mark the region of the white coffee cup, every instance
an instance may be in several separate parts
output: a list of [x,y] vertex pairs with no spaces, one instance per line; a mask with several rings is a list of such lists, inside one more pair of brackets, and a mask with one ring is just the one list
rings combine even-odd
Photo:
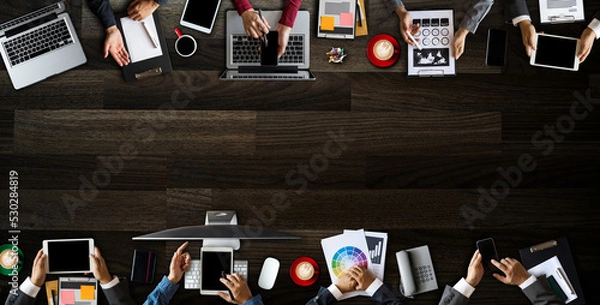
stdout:
[[373,45],[373,53],[376,58],[380,60],[387,60],[391,58],[396,52],[396,51],[392,43],[388,40],[383,39],[378,41]]

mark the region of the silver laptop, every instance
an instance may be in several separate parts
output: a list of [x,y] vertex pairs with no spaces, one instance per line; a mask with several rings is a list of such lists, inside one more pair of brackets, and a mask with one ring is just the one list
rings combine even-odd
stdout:
[[[310,15],[308,11],[299,11],[294,24],[285,53],[278,61],[277,68],[261,66],[261,58],[259,50],[260,40],[246,35],[241,18],[236,11],[228,11],[226,18],[226,71],[221,75],[220,80],[283,80],[298,81],[315,80],[314,75],[308,70],[310,66]],[[278,23],[282,11],[262,11],[263,16],[274,29]]]
[[85,63],[87,61],[80,42],[77,36],[71,20],[66,10],[64,2],[61,1],[37,10],[7,22],[0,24],[0,53],[15,89],[19,89],[43,80],[51,76],[68,70]]

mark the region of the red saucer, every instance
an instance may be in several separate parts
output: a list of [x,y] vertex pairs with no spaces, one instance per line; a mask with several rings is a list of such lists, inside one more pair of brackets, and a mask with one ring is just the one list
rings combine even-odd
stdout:
[[[387,34],[378,34],[371,39],[368,44],[366,50],[367,56],[371,63],[378,67],[384,68],[392,65],[398,60],[400,53],[400,49],[397,40],[393,37]],[[373,52],[373,47],[379,40],[386,40],[390,41],[393,45],[395,50],[394,55],[390,59],[386,60],[381,60],[376,57]]]
[[[304,256],[296,259],[292,264],[290,268],[290,276],[291,278],[294,282],[295,283],[300,286],[309,286],[315,283],[318,278],[319,272],[319,268],[317,264],[313,259],[309,257]],[[314,274],[312,278],[308,280],[303,280],[297,277],[295,273],[296,266],[303,262],[307,262],[311,264],[314,268]]]

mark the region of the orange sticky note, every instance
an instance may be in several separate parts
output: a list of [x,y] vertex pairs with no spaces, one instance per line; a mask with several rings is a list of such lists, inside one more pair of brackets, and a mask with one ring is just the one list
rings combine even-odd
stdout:
[[332,31],[334,30],[334,26],[335,20],[333,16],[321,16],[321,27],[320,25],[321,30],[328,31]]
[[82,285],[80,288],[80,299],[83,300],[94,300],[95,298],[95,288],[94,286],[90,286]]

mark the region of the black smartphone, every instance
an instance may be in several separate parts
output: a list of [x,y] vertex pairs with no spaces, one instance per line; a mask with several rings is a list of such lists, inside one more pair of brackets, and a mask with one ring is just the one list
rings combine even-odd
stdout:
[[482,257],[482,263],[486,270],[490,270],[497,271],[498,269],[491,263],[491,259],[499,260],[495,244],[493,238],[488,238],[479,240],[475,243]]
[[498,29],[489,29],[487,38],[486,61],[486,66],[504,66],[506,48],[507,34],[506,30]]
[[270,31],[266,36],[266,39],[263,40],[261,44],[261,65],[266,66],[277,66],[278,62],[278,32],[274,31]]

